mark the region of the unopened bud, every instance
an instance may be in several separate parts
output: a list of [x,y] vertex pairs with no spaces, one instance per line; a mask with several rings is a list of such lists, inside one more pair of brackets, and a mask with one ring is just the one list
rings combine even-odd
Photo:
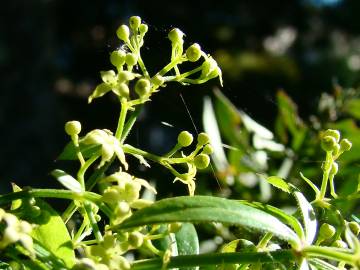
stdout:
[[198,145],[205,145],[205,144],[209,143],[209,137],[206,133],[202,132],[203,133],[198,134],[197,141]]
[[200,44],[195,43],[189,47],[186,51],[186,53],[187,59],[191,62],[195,62],[199,60],[201,56],[201,49],[199,45]]
[[204,146],[202,153],[205,154],[209,155],[213,153],[214,149],[213,148],[210,144],[208,144]]
[[125,58],[125,61],[128,66],[132,66],[136,65],[136,64],[138,60],[137,56],[136,55],[132,53],[128,53]]
[[353,234],[357,236],[358,234],[359,236],[360,230],[360,226],[357,222],[353,221],[352,221],[348,223],[349,227]]
[[139,26],[139,30],[140,34],[145,35],[143,34],[147,33],[148,29],[148,26],[146,24],[142,24]]
[[125,62],[125,57],[126,55],[124,51],[122,50],[115,50],[117,51],[113,51],[110,56],[110,62],[116,67],[121,67]]
[[334,137],[337,143],[340,141],[340,132],[338,130],[328,129],[324,132],[323,136],[329,136]]
[[348,247],[347,243],[341,240],[337,240],[333,242],[332,245],[333,247],[342,248],[348,248]]
[[332,225],[325,223],[323,224],[322,224],[319,230],[319,237],[323,239],[329,239],[335,235],[336,230]]
[[130,16],[129,22],[130,28],[134,31],[136,31],[139,27],[141,23],[141,18],[138,16],[132,16],[131,18]]
[[179,145],[183,146],[181,147],[186,147],[190,145],[191,145],[192,141],[193,141],[193,137],[192,134],[187,131],[182,131],[178,136],[177,140]]
[[340,150],[343,151],[349,151],[351,149],[352,145],[352,143],[347,139],[342,139],[340,142]]
[[72,136],[74,135],[78,135],[81,131],[81,123],[78,121],[68,121],[65,125],[65,131],[68,135]]
[[336,139],[332,136],[324,136],[321,141],[321,146],[323,150],[327,152],[329,151],[333,151],[334,149],[337,144]]
[[135,87],[135,92],[140,96],[138,97],[143,97],[150,92],[151,88],[151,84],[149,80],[147,79],[140,79],[136,82]]
[[338,163],[334,162],[333,162],[330,170],[330,174],[333,175],[337,174],[338,170]]
[[173,29],[169,32],[168,37],[173,44],[180,43],[182,44],[183,42],[183,38],[184,34],[180,29],[176,28]]
[[117,29],[116,33],[119,39],[125,41],[125,42],[129,40],[130,30],[129,32],[129,27],[126,25],[122,25]]
[[144,238],[142,234],[138,232],[133,232],[129,234],[129,236],[128,240],[129,244],[135,248],[137,248],[141,246],[143,244]]
[[210,162],[210,159],[208,155],[204,154],[201,154],[197,155],[194,159],[194,163],[196,167],[196,168],[200,169],[204,169],[207,168]]

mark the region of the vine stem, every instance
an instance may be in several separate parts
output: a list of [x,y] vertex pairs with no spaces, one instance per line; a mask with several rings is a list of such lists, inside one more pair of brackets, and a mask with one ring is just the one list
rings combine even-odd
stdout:
[[115,136],[119,141],[122,135],[126,118],[127,112],[129,108],[126,100],[121,100],[121,107],[120,114],[116,131]]
[[[169,262],[167,265],[168,268],[193,267],[198,266],[219,265],[241,263],[239,264],[248,263],[263,263],[286,262],[293,261],[296,259],[294,254],[292,250],[280,250],[282,251],[266,252],[256,252],[246,253],[242,252],[226,253],[218,253],[194,255],[186,255],[171,257]],[[152,259],[135,261],[132,265],[132,270],[142,270],[161,269],[163,261],[158,257],[157,259]]]
[[320,192],[318,197],[316,200],[322,201],[325,197],[327,186],[328,181],[331,168],[333,160],[332,159],[332,153],[331,151],[327,151],[326,153],[326,157],[324,167],[324,169],[322,181]]
[[305,256],[306,257],[315,257],[319,258],[319,257],[338,261],[342,261],[352,265],[355,265],[356,261],[356,259],[355,255],[347,252],[341,251],[341,250],[337,248],[318,246],[308,246],[303,249],[302,252]]

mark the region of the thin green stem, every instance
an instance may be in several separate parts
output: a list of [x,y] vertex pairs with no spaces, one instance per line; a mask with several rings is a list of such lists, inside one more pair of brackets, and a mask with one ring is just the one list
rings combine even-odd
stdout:
[[91,207],[91,204],[87,202],[84,203],[84,208],[86,212],[91,228],[92,227],[94,235],[97,241],[99,242],[103,240],[103,237],[100,231],[94,214]]
[[303,249],[302,252],[305,256],[305,257],[309,257],[324,258],[338,261],[342,261],[347,263],[353,265],[356,263],[356,257],[355,255],[342,250],[338,248],[327,247],[319,246],[308,246]]
[[142,108],[142,105],[138,106],[137,106],[135,110],[130,116],[127,122],[125,123],[121,137],[120,143],[123,144],[130,132],[132,128],[136,121],[136,120],[140,113]]
[[162,76],[164,75],[172,69],[177,65],[181,63],[186,60],[188,60],[184,57],[180,56],[176,58],[175,58],[168,64],[162,69],[157,73]]
[[84,231],[87,225],[87,221],[86,223],[84,219],[80,227],[77,231],[72,241],[74,245],[76,245],[78,241],[78,240],[82,235],[82,234]]
[[257,246],[258,249],[262,249],[266,247],[268,243],[271,239],[273,236],[273,234],[271,233],[266,233],[263,237],[259,242]]
[[83,164],[78,172],[77,176],[83,190],[86,190],[86,186],[84,178],[85,176],[85,174],[89,167],[101,156],[97,155],[94,155],[96,156],[93,156],[89,159]]
[[[89,180],[85,183],[86,189],[86,190],[90,191],[95,186],[98,181],[102,176],[114,159],[116,157],[113,157],[108,163],[100,168],[96,169],[94,173],[90,176]],[[75,212],[77,208],[77,207],[74,202],[71,202],[62,215],[62,218],[65,223],[67,223],[71,217]]]
[[145,158],[149,159],[153,161],[161,164],[163,160],[163,158],[159,156],[149,153],[145,151],[132,146],[127,144],[124,144],[123,146],[123,150],[125,153],[139,155],[143,156]]
[[332,157],[332,153],[331,151],[327,151],[326,153],[326,157],[324,167],[322,182],[320,191],[319,195],[317,199],[318,200],[320,201],[324,199],[325,197],[329,175],[331,169],[332,161],[333,163]]
[[165,158],[169,158],[175,154],[178,150],[182,148],[183,147],[179,144],[177,144],[172,148],[174,149],[171,149],[168,153],[164,155]]
[[339,196],[336,193],[335,189],[334,180],[335,175],[334,174],[330,174],[329,178],[330,190],[330,194],[334,197],[332,198],[336,198]]
[[85,162],[84,158],[80,150],[80,148],[78,139],[78,135],[76,134],[74,135],[72,135],[71,138],[74,144],[76,150],[76,154],[80,162],[81,166],[83,166]]
[[120,114],[116,131],[115,136],[119,141],[122,135],[126,118],[127,112],[129,108],[126,100],[122,100],[124,101],[121,101],[121,107]]
[[[167,265],[168,269],[173,268],[189,267],[202,266],[217,265],[232,264],[241,263],[239,264],[248,263],[283,263],[296,260],[295,256],[291,250],[280,250],[282,251],[266,252],[256,252],[246,253],[242,252],[226,253],[205,254],[195,255],[186,255],[171,257],[169,262]],[[131,270],[146,270],[161,269],[162,265],[162,260],[159,258],[155,259],[142,260],[133,262]]]

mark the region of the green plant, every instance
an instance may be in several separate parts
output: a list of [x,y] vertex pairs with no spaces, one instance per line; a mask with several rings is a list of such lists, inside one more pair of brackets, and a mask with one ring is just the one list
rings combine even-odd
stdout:
[[[185,84],[199,84],[218,77],[221,83],[221,72],[214,59],[203,52],[198,44],[193,44],[184,51],[184,34],[178,29],[170,30],[168,37],[171,42],[171,58],[169,63],[151,77],[140,54],[148,28],[137,15],[129,19],[129,26],[123,25],[118,28],[117,35],[125,47],[111,53],[110,60],[117,70],[101,71],[102,83],[98,85],[89,98],[89,102],[111,92],[117,96],[121,107],[116,132],[98,128],[81,136],[81,125],[77,120],[65,123],[65,131],[72,139],[58,158],[62,160],[77,160],[80,165],[75,177],[59,168],[51,173],[66,189],[43,189],[21,188],[13,183],[13,192],[0,196],[0,204],[4,207],[0,212],[0,251],[1,269],[168,269],[172,268],[191,269],[290,269],[343,269],[347,267],[360,268],[360,243],[357,237],[360,230],[358,220],[347,221],[336,207],[336,202],[343,199],[358,200],[358,191],[346,197],[338,196],[335,192],[333,181],[338,169],[335,160],[351,148],[351,143],[345,139],[340,140],[340,132],[327,129],[322,136],[322,146],[326,153],[320,190],[308,178],[302,177],[315,191],[315,199],[311,204],[298,188],[277,176],[264,176],[269,183],[297,200],[297,212],[289,214],[276,207],[246,200],[233,200],[211,196],[195,196],[195,177],[199,169],[206,169],[210,162],[209,155],[218,156],[218,144],[209,145],[212,137],[203,132],[197,135],[195,148],[187,154],[187,148],[193,144],[193,135],[186,131],[181,132],[174,147],[162,156],[151,153],[125,143],[143,105],[150,100],[151,96],[171,82]],[[130,155],[146,166],[150,166],[148,161],[158,163],[170,171],[177,181],[187,184],[189,195],[155,201],[141,197],[142,187],[156,195],[156,189],[147,181],[135,176],[128,162]],[[217,253],[199,254],[199,241],[195,224],[228,224],[248,230],[237,237],[234,232],[232,241],[224,245]],[[42,199],[56,198],[69,200],[70,204],[61,216]],[[185,62],[191,62],[196,66],[184,73],[181,65]],[[248,124],[259,131],[259,126],[247,118]],[[109,168],[111,164],[119,164],[115,172]],[[326,197],[329,182],[332,198]]]

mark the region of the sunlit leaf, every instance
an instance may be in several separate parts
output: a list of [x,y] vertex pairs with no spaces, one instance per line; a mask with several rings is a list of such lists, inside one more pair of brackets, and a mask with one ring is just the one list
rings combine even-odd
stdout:
[[128,229],[141,226],[155,224],[178,222],[190,222],[194,223],[201,222],[218,222],[242,226],[262,232],[271,232],[276,236],[292,244],[297,245],[300,241],[298,236],[288,227],[279,220],[271,215],[257,209],[241,203],[242,202],[208,196],[184,196],[160,200],[148,207],[135,212],[132,216],[127,219],[121,224],[112,229]]
[[80,183],[74,178],[70,175],[63,171],[58,169],[51,171],[51,175],[56,178],[57,182],[58,181],[65,187],[72,191],[77,192],[81,192],[82,190]]
[[315,212],[313,208],[301,192],[300,192],[296,190],[292,192],[297,201],[302,217],[304,225],[305,233],[305,239],[308,244],[312,244],[314,240],[316,234],[317,226],[317,222]]
[[60,259],[70,268],[75,262],[75,253],[72,244],[70,236],[66,227],[63,221],[56,211],[48,204],[44,201],[37,199],[36,201],[41,210],[41,214],[38,218],[34,219],[38,225],[33,229],[32,233],[32,237],[37,241],[45,248],[49,251],[54,255]]
[[266,179],[270,184],[279,189],[280,189],[285,192],[290,193],[290,186],[281,178],[277,176],[269,176],[271,177],[267,177]]

